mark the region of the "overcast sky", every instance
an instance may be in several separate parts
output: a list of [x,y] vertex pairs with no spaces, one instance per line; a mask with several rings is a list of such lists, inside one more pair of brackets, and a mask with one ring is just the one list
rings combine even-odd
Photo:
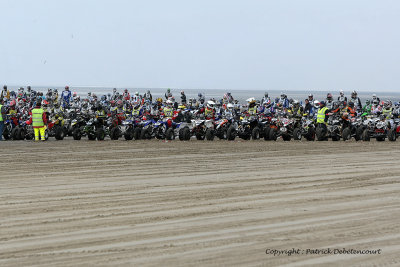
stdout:
[[357,90],[396,91],[400,89],[400,30],[400,1],[392,0],[240,0],[203,0],[199,1],[153,0],[132,1],[126,0],[0,0],[1,19],[0,28],[0,83],[17,85],[92,86],[198,88],[328,90],[334,89]]

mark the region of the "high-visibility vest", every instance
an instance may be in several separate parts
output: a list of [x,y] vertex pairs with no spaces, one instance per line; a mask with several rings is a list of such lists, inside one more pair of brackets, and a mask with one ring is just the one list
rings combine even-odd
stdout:
[[32,110],[32,126],[35,127],[39,127],[44,126],[43,117],[44,110],[40,108],[36,108]]
[[390,109],[384,109],[383,108],[382,113],[385,117],[386,119],[390,119],[390,118],[392,114],[392,110]]
[[325,113],[327,109],[328,111],[328,108],[326,107],[322,107],[324,108],[320,108],[318,111],[317,118],[317,123],[321,123],[325,124]]
[[250,108],[248,109],[248,113],[251,115],[255,115],[256,113],[257,108],[255,107]]
[[3,105],[0,104],[0,121],[3,121],[3,119],[2,115],[1,110],[3,106]]
[[172,108],[166,107],[164,109],[164,115],[167,117],[172,117],[173,115],[173,110],[171,109]]

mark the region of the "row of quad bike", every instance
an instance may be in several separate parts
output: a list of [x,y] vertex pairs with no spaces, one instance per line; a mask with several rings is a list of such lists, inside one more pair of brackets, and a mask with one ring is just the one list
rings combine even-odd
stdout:
[[[123,137],[127,140],[152,139],[151,138],[173,140],[178,137],[181,141],[190,140],[193,136],[198,140],[212,140],[216,138],[228,140],[234,140],[238,138],[245,140],[253,139],[276,140],[280,137],[285,141],[295,140],[322,141],[330,139],[334,141],[353,139],[367,141],[374,137],[377,141],[384,141],[386,138],[391,141],[396,141],[400,134],[400,118],[388,120],[381,115],[363,117],[365,118],[356,117],[345,120],[338,116],[330,116],[326,124],[316,124],[314,119],[305,117],[297,118],[289,118],[285,116],[269,116],[261,115],[228,117],[214,121],[202,118],[192,118],[192,116],[184,116],[169,118],[144,116],[140,118],[127,118],[116,115],[104,119],[91,115],[75,114],[71,113],[64,117],[51,117],[46,129],[46,139],[53,137],[58,140],[62,140],[67,136],[72,136],[74,140],[81,140],[82,137],[86,137],[90,140],[104,140],[108,135],[113,141]],[[32,140],[34,135],[32,126],[26,123],[27,118],[22,117],[18,120],[7,115],[3,135],[5,139],[22,140]]]

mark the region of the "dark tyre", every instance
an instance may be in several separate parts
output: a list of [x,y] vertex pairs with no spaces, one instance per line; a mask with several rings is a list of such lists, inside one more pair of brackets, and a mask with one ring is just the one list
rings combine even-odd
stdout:
[[25,131],[25,129],[21,128],[20,127],[17,131],[18,139],[20,140],[24,140],[25,138],[25,134],[26,136]]
[[181,128],[180,130],[179,128],[178,137],[180,141],[184,141],[185,140],[184,137],[183,132],[184,128]]
[[349,127],[345,127],[347,128],[343,129],[342,133],[342,137],[343,141],[346,141],[351,139],[351,129]]
[[221,134],[219,135],[219,139],[222,140],[227,140],[227,130],[228,129],[224,128],[222,129],[221,130]]
[[273,128],[271,128],[269,132],[269,140],[274,141],[278,140],[277,139],[277,131]]
[[96,136],[97,140],[101,141],[105,139],[105,134],[106,136],[105,130],[102,128],[98,128],[96,131]]
[[293,132],[293,139],[296,140],[301,140],[302,136],[301,129],[299,128],[295,128]]
[[82,135],[80,129],[78,128],[76,129],[74,129],[72,133],[73,139],[76,140],[81,140]]
[[209,128],[209,129],[206,130],[206,132],[205,136],[208,141],[213,141],[215,136],[214,130]]
[[56,126],[55,130],[54,128],[55,134],[56,141],[57,140],[63,140],[65,136],[65,133],[62,127],[58,126]]
[[309,127],[308,130],[307,135],[306,137],[307,141],[315,141],[316,133],[315,128],[313,127]]
[[363,128],[361,127],[357,127],[355,135],[355,140],[358,141],[362,140]]
[[133,129],[131,128],[129,128],[125,131],[124,136],[125,140],[132,140],[133,138]]
[[396,141],[397,137],[396,134],[396,130],[394,129],[390,129],[388,133],[388,140],[391,141]]
[[255,140],[259,140],[260,138],[260,131],[259,127],[255,127],[252,131],[252,139]]
[[385,141],[385,137],[383,136],[379,137],[376,137],[376,140],[382,142],[380,141]]
[[11,138],[14,140],[19,140],[18,129],[19,128],[14,128],[13,130],[12,128],[11,134]]
[[191,136],[190,129],[187,127],[186,126],[183,130],[184,141],[185,140],[187,141],[190,140]]
[[173,140],[175,139],[175,135],[174,130],[173,128],[169,128],[168,130],[167,128],[166,135],[166,139],[169,140]]
[[229,127],[227,133],[227,140],[233,141],[234,140],[235,140],[237,133],[236,134],[236,129],[233,127]]
[[362,136],[362,140],[365,141],[370,141],[370,135],[368,131],[368,129],[365,129],[363,132]]
[[110,136],[111,140],[118,140],[120,136],[120,131],[118,127],[113,127],[115,128],[112,128],[110,132]]
[[134,140],[138,140],[141,139],[141,130],[142,132],[141,128],[137,127],[135,128],[134,128],[133,132],[133,136]]
[[268,125],[266,128],[265,126],[264,133],[264,140],[266,141],[271,140],[269,138],[269,134],[271,129]]
[[146,127],[145,129],[142,129],[141,132],[140,139],[150,139],[150,136],[149,131]]

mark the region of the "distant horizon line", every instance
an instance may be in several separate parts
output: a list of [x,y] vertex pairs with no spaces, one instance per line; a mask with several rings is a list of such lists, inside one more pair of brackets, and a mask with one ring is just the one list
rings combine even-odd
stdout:
[[[247,89],[233,88],[190,88],[168,87],[141,87],[121,86],[115,87],[117,86],[85,86],[87,85],[79,86],[73,86],[67,85],[71,88],[81,88],[85,89],[90,88],[96,89],[97,88],[107,88],[114,89],[112,88],[123,89],[160,89],[183,90],[213,90],[244,91],[265,91],[270,92],[268,91],[277,92],[277,91],[284,92],[288,91],[305,92],[327,92],[338,91],[342,90],[346,92],[347,91],[351,92],[351,91],[355,90],[358,92],[368,92],[391,93],[395,93],[400,91],[389,90],[387,91],[375,91],[371,89],[366,90],[354,89],[322,89],[290,89],[254,89],[245,88]],[[16,87],[17,89],[20,87],[26,88],[27,86],[42,88],[63,88],[66,86],[50,85],[28,85],[24,86],[11,84],[13,85],[7,85],[7,87]]]

